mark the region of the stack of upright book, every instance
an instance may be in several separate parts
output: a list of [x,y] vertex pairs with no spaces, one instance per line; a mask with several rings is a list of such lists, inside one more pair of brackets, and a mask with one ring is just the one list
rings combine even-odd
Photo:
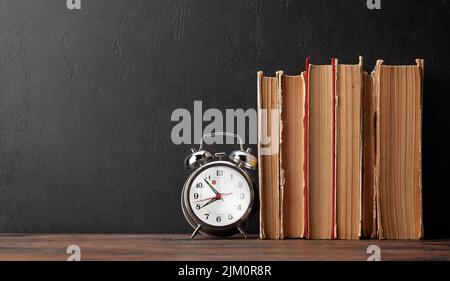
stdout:
[[386,66],[380,59],[371,75],[364,72],[362,57],[355,65],[340,64],[337,59],[332,59],[330,65],[312,65],[306,60],[306,70],[297,76],[289,76],[278,70],[275,77],[264,76],[262,72],[258,72],[258,103],[260,215],[260,238],[265,239],[303,238],[310,239],[352,239],[369,238],[392,239],[418,239],[423,238],[421,155],[422,111],[422,94],[424,67],[424,60],[416,60],[416,65],[400,66]]

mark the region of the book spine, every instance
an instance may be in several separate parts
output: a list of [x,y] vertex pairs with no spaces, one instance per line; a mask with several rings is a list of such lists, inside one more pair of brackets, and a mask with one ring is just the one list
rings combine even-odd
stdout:
[[333,134],[332,141],[332,221],[331,238],[332,240],[336,238],[336,124],[337,120],[336,116],[337,110],[336,111],[337,101],[336,90],[337,84],[336,86],[337,74],[336,69],[337,59],[332,58],[332,114],[333,118],[332,125]]
[[278,184],[279,192],[279,209],[278,211],[280,220],[279,225],[279,232],[278,239],[284,239],[284,227],[283,229],[284,221],[283,211],[284,199],[284,191],[285,193],[284,187],[285,183],[284,170],[282,166],[282,150],[281,148],[283,141],[282,137],[283,129],[282,110],[283,112],[282,89],[282,76],[284,75],[283,71],[279,71],[276,73],[277,81],[277,108],[278,106],[277,115],[279,123],[278,139],[279,137],[278,147],[277,151],[279,156],[278,167],[279,165],[278,173],[279,171],[278,178],[279,186]]
[[260,239],[264,239],[266,238],[264,226],[264,217],[265,213],[264,212],[262,188],[263,169],[262,164],[261,144],[262,134],[262,89],[262,80],[263,72],[257,72],[257,94],[258,128],[258,139],[257,143],[258,153],[258,175],[260,191],[259,193],[260,209],[260,214],[259,212],[260,218],[259,217],[260,224]]
[[420,216],[419,220],[420,228],[420,232],[417,238],[421,240],[424,236],[423,215],[423,187],[422,164],[422,156],[423,122],[423,97],[424,75],[424,67],[425,61],[422,59],[416,59],[416,63],[420,70],[421,74],[421,89],[420,100],[419,123],[420,128],[419,149],[419,176],[420,208]]
[[377,181],[378,183],[377,175],[377,171],[378,139],[377,140],[378,132],[378,123],[379,123],[377,110],[378,99],[377,101],[376,84],[376,72],[374,71],[370,74],[371,80],[371,102],[372,102],[371,106],[373,109],[373,115],[370,116],[371,119],[373,119],[374,133],[371,145],[374,147],[374,165],[375,166],[371,167],[373,175],[372,190],[373,188],[372,207],[373,216],[372,219],[372,225],[373,223],[372,232],[370,238],[374,239],[378,238],[378,217],[377,211],[378,207],[377,196]]
[[376,63],[375,69],[372,74],[374,81],[375,108],[376,122],[376,149],[375,156],[376,154],[375,175],[375,188],[376,208],[377,232],[377,237],[380,239],[384,239],[384,235],[383,226],[381,220],[381,204],[379,194],[380,194],[379,187],[380,181],[379,183],[380,167],[380,145],[381,141],[380,136],[381,129],[380,128],[380,70],[384,60],[378,60]]
[[358,239],[361,239],[363,235],[363,225],[362,227],[363,221],[363,150],[364,152],[363,145],[364,145],[363,140],[363,113],[364,107],[363,109],[364,76],[363,57],[359,55],[359,59],[360,83],[361,86],[359,95],[360,97],[360,101],[359,105],[360,111],[360,116],[359,114],[360,122],[359,133],[360,137],[359,142],[359,149],[360,147],[359,154],[359,188],[358,186],[359,192],[359,206],[358,208],[359,214]]

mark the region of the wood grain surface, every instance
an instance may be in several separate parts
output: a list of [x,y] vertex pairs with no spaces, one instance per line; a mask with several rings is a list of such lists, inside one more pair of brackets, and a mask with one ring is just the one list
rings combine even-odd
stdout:
[[183,261],[262,261],[319,260],[349,260],[364,261],[370,256],[366,252],[368,245],[378,245],[381,249],[381,260],[450,260],[450,240],[397,241],[363,240],[353,241],[287,240],[260,240],[253,236],[246,240],[237,238],[231,239],[213,239],[199,236],[193,240],[188,240],[189,234],[166,235],[158,234],[141,235],[109,234],[48,234],[42,235],[1,234],[0,239],[0,260],[26,261],[31,260],[49,260],[64,261],[70,256],[65,252],[68,246],[74,244],[81,248],[81,260],[139,260],[150,261],[155,260],[168,261],[172,260]]

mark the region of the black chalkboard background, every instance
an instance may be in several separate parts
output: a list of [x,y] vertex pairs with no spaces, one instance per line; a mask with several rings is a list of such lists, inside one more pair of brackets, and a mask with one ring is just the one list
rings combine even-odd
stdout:
[[[427,237],[450,237],[449,130],[449,87],[450,63],[449,59],[450,1],[382,0],[382,10],[368,10],[365,0],[332,1],[328,0],[294,1],[194,1],[82,0],[82,10],[67,10],[66,0],[1,0],[0,5],[0,232],[149,233],[182,233],[191,231],[182,215],[179,199],[182,185],[188,174],[181,164],[191,146],[172,144],[170,134],[175,123],[170,120],[172,111],[180,107],[192,110],[194,100],[201,100],[204,108],[256,108],[256,71],[263,70],[269,75],[280,69],[289,74],[297,74],[303,69],[306,55],[316,64],[328,63],[333,55],[343,63],[356,63],[359,54],[364,56],[366,70],[371,72],[377,58],[383,58],[386,64],[412,64],[417,57],[426,59],[425,68],[423,162],[425,232]],[[258,233],[257,215],[247,230]]]

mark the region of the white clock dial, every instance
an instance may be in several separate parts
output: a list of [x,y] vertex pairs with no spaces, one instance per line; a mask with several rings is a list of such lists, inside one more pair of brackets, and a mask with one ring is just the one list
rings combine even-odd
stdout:
[[193,180],[189,190],[189,204],[195,215],[199,219],[203,222],[210,225],[223,227],[237,222],[247,211],[251,203],[251,193],[249,185],[245,177],[237,170],[227,166],[218,166],[220,165],[207,168],[197,175]]

